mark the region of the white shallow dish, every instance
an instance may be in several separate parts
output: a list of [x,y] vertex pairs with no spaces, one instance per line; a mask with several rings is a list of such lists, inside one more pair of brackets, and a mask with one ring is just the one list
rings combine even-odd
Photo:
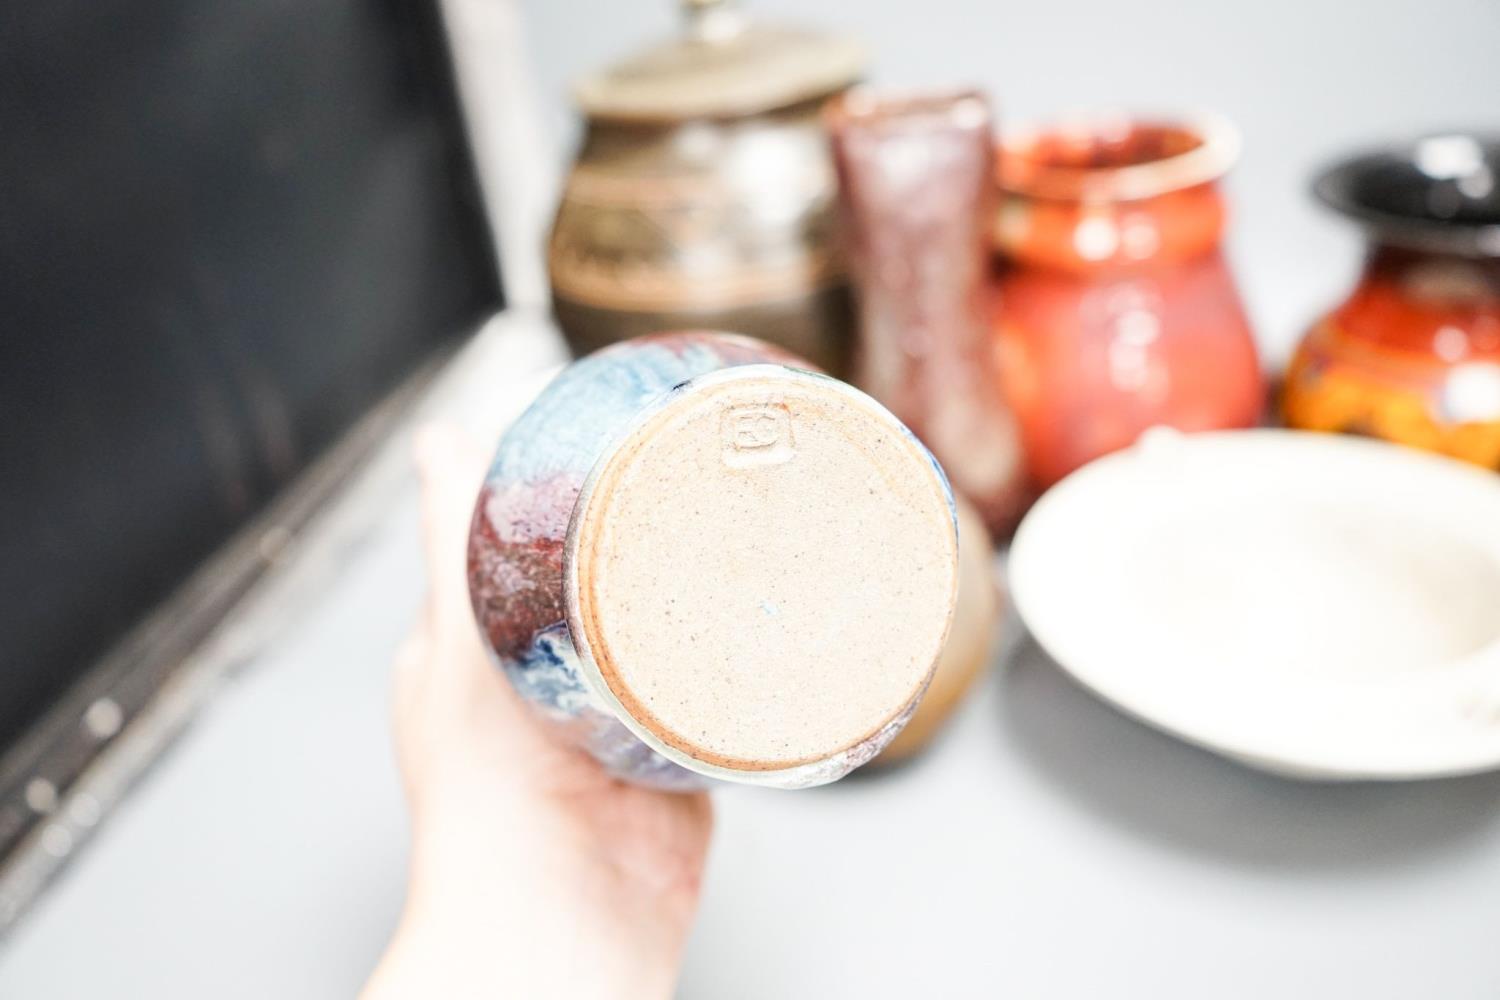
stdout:
[[1033,635],[1063,669],[1100,696],[1164,731],[1259,768],[1301,777],[1335,780],[1421,778],[1500,768],[1500,476],[1443,458],[1363,439],[1270,430],[1183,435],[1158,429],[1129,450],[1098,460],[1067,478],[1038,501],[1017,532],[1009,562],[1014,603]]

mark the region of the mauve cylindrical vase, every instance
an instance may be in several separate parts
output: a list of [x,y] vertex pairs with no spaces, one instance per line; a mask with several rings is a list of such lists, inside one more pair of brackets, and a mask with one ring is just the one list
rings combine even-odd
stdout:
[[832,137],[845,223],[846,248],[856,293],[859,332],[855,352],[855,382],[891,408],[940,458],[958,490],[977,507],[993,533],[1008,536],[1019,513],[1023,490],[1017,427],[1003,393],[989,338],[989,228],[995,193],[992,119],[986,99],[974,92],[885,97],[858,89],[831,103],[824,114]]

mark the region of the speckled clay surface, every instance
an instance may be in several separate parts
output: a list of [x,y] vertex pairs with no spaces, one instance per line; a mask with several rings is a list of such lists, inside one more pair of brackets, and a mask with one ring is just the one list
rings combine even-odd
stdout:
[[871,758],[899,732],[924,690],[947,632],[957,584],[952,498],[941,471],[905,428],[872,400],[774,348],[746,338],[694,333],[638,339],[592,355],[567,368],[504,435],[477,504],[469,549],[469,579],[476,616],[490,650],[513,685],[534,708],[621,778],[658,787],[691,790],[713,778],[799,788],[835,780]]

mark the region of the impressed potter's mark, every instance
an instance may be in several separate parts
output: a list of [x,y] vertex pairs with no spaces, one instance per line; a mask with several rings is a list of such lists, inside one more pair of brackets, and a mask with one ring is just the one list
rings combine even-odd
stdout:
[[790,412],[783,404],[741,404],[726,408],[721,419],[722,460],[729,468],[745,468],[780,464],[790,460],[794,455]]

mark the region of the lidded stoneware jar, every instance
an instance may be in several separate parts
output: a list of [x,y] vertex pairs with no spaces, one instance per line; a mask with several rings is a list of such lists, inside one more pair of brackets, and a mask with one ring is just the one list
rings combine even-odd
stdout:
[[582,145],[567,180],[550,238],[548,260],[556,318],[575,353],[582,354],[626,338],[665,329],[727,328],[777,343],[837,375],[845,371],[851,322],[845,275],[836,230],[836,191],[827,143],[817,115],[823,101],[856,81],[865,61],[859,45],[809,31],[755,24],[730,2],[689,0],[685,34],[577,83],[575,97],[587,119]]
[[926,688],[948,633],[958,585],[954,500],[942,470],[905,427],[873,399],[761,341],[719,334],[687,333],[635,339],[586,357],[563,371],[504,435],[478,500],[469,541],[469,583],[476,617],[489,649],[514,687],[565,739],[588,751],[617,777],[661,788],[693,789],[712,779],[799,788],[835,780],[874,756],[899,733]]
[[1441,453],[1492,469],[1500,469],[1500,137],[1446,133],[1352,157],[1330,168],[1316,181],[1315,192],[1326,205],[1364,227],[1369,243],[1363,273],[1347,299],[1312,326],[1295,355],[1284,386],[1283,411],[1289,425],[1303,429],[1364,434]]

